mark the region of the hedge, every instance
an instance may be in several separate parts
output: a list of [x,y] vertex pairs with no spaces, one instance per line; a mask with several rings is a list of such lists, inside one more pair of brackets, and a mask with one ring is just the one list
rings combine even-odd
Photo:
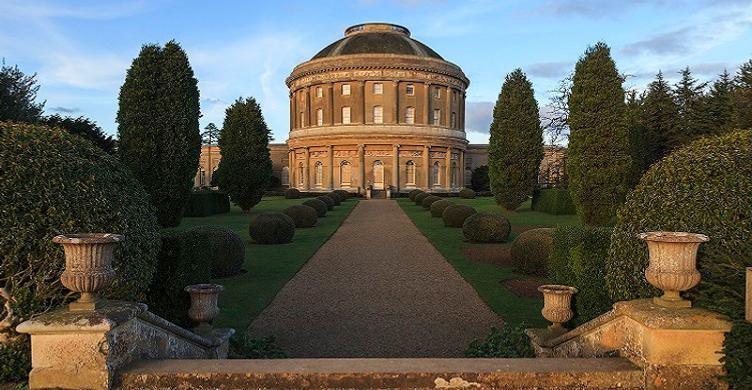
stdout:
[[576,208],[567,189],[559,188],[552,188],[550,189],[537,189],[533,194],[531,206],[532,210],[554,215],[576,215]]
[[463,234],[466,239],[472,242],[493,243],[505,242],[509,236],[511,228],[510,222],[503,216],[498,214],[484,213],[477,213],[468,217],[464,222],[462,226]]
[[258,215],[250,222],[249,229],[249,233],[254,242],[261,244],[282,244],[291,242],[295,232],[295,224],[292,218],[282,213],[274,212],[266,212]]
[[184,217],[204,217],[222,213],[226,213],[230,211],[230,200],[228,195],[224,192],[207,190],[201,190],[199,191],[194,191],[190,197],[184,213]]
[[545,275],[547,264],[552,248],[552,238],[553,228],[538,228],[522,232],[513,242],[510,249],[510,252],[515,271],[522,274],[530,274]]
[[613,303],[604,287],[605,283],[605,262],[608,252],[612,228],[607,228],[580,226],[559,226],[552,234],[553,244],[551,254],[546,268],[549,278],[555,283],[577,287],[578,291],[573,300],[575,315],[572,321],[578,325],[588,321],[610,310]]
[[236,275],[242,273],[242,266],[245,261],[245,246],[241,237],[231,230],[223,226],[209,225],[193,227],[190,231],[191,233],[206,236],[211,252],[210,260],[211,264],[211,275],[214,279]]
[[[612,299],[621,300],[654,296],[660,292],[648,284],[643,275],[648,262],[648,254],[645,243],[636,237],[638,233],[655,230],[695,232],[709,235],[710,241],[701,245],[698,255],[698,268],[702,277],[699,285],[687,293],[696,305],[719,312],[737,320],[742,318],[744,310],[744,268],[752,266],[752,156],[752,130],[741,130],[718,136],[700,139],[681,147],[650,167],[618,212],[606,267],[606,283]],[[752,362],[748,359],[744,366],[726,364],[731,384],[752,383]],[[745,346],[742,341],[733,339],[735,332],[727,337],[726,354],[752,356],[752,349],[733,350]]]
[[161,234],[161,249],[158,256],[159,263],[148,291],[147,303],[150,311],[172,322],[184,327],[191,326],[191,321],[188,316],[188,310],[190,306],[190,295],[183,289],[189,285],[209,282],[211,277],[211,268],[212,248],[207,236],[198,232],[165,230]]

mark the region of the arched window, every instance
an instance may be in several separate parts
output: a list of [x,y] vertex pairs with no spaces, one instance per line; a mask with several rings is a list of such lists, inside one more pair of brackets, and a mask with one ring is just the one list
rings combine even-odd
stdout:
[[435,186],[439,186],[440,184],[440,165],[438,161],[433,163],[433,185]]
[[323,165],[321,161],[317,161],[315,164],[315,184],[318,188],[323,186]]
[[374,106],[373,109],[373,123],[378,124],[384,123],[383,122],[383,107],[381,106]]
[[415,163],[411,160],[406,163],[406,184],[409,185],[415,185],[416,179],[416,174]]
[[405,123],[408,124],[414,124],[415,122],[415,108],[413,107],[408,107],[406,108],[405,117]]
[[341,180],[340,187],[349,187],[351,184],[351,169],[352,167],[349,161],[342,161],[340,168],[340,182]]
[[304,166],[302,162],[300,162],[298,166],[298,183],[301,188],[304,184],[304,179],[305,171]]
[[288,185],[289,187],[289,169],[288,167],[284,167],[282,168],[281,177],[281,181],[282,185]]
[[458,187],[457,178],[458,180],[458,172],[457,163],[452,161],[451,166],[451,187],[454,188]]

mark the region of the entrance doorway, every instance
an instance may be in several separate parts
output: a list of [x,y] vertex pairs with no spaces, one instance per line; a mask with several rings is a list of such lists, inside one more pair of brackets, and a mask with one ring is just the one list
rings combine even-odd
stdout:
[[374,180],[373,181],[373,189],[378,190],[384,190],[384,170],[383,163],[378,160],[374,162],[373,171]]

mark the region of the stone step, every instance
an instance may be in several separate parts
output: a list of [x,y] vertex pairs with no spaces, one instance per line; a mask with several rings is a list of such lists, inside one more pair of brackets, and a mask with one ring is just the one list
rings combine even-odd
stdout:
[[624,358],[579,359],[575,358],[517,359],[441,359],[426,358],[416,359],[323,359],[242,360],[170,360],[137,362],[121,373],[117,388],[130,389],[190,389],[309,388],[325,389],[408,388],[414,389],[445,388],[543,389],[643,389],[644,379],[643,371]]

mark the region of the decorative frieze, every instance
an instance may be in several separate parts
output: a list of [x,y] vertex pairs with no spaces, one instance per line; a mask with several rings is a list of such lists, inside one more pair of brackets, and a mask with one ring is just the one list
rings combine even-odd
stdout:
[[335,150],[333,153],[334,157],[341,158],[353,157],[357,157],[358,155],[358,151],[356,150]]
[[402,157],[421,157],[422,155],[422,151],[401,150],[400,150],[399,152],[399,156]]
[[389,157],[393,156],[393,151],[389,150],[369,150],[365,151],[365,156],[368,157]]
[[289,87],[293,90],[310,85],[357,79],[392,79],[410,81],[420,81],[448,85],[459,89],[464,90],[465,86],[463,82],[459,79],[441,74],[411,70],[393,69],[371,69],[367,70],[357,70],[333,71],[313,74],[296,79]]

